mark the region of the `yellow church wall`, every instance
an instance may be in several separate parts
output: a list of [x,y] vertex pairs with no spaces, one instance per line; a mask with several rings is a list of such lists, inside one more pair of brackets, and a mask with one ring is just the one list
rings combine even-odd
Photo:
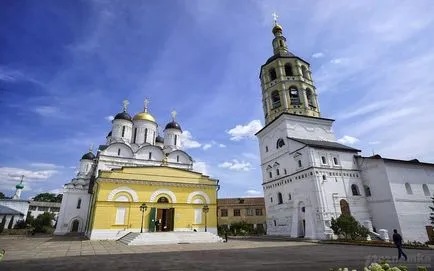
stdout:
[[[102,230],[137,231],[141,229],[142,213],[139,206],[144,203],[148,206],[144,214],[143,225],[144,232],[148,231],[148,227],[151,219],[151,208],[162,209],[174,208],[174,230],[194,230],[202,231],[205,227],[205,215],[202,211],[204,204],[208,205],[209,209],[207,215],[207,228],[217,228],[216,202],[217,198],[217,182],[202,174],[169,168],[162,170],[155,168],[128,168],[121,171],[103,172],[97,180],[94,187],[94,202],[92,208],[90,224],[90,231]],[[124,224],[116,225],[116,214],[119,208],[125,208]],[[170,203],[157,203],[158,198],[165,196]],[[201,215],[201,222],[195,225],[195,216],[198,211]],[[200,199],[202,203],[197,205],[193,203],[196,199]],[[115,201],[119,199],[128,201]]]

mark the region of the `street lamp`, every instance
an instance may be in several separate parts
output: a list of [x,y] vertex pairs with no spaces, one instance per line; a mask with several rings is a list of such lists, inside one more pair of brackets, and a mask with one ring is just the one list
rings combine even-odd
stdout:
[[209,212],[209,208],[208,205],[204,205],[202,211],[203,209],[203,211],[205,215],[205,232],[207,232],[207,213]]
[[141,229],[141,231],[139,232],[143,233],[143,225],[144,213],[147,209],[147,207],[146,203],[143,203],[142,205],[141,203],[140,210],[142,213]]

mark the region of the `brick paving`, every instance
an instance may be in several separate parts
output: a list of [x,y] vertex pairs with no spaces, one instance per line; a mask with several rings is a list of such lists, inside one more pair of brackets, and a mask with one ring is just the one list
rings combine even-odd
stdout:
[[[127,246],[114,241],[98,241],[45,238],[0,237],[0,246],[6,250],[5,258],[0,264],[0,270],[72,270],[77,271],[86,270],[200,270],[328,270],[335,267],[344,266],[361,269],[369,255],[386,256],[395,256],[396,250],[392,248],[368,247],[344,245],[325,245],[313,243],[263,239],[259,240],[231,240],[227,243],[209,244],[189,244],[146,246]],[[433,267],[434,254],[430,250],[406,250],[410,258],[414,258],[418,255],[425,255],[425,259],[431,258],[430,263]],[[415,264],[411,270],[415,270]]]

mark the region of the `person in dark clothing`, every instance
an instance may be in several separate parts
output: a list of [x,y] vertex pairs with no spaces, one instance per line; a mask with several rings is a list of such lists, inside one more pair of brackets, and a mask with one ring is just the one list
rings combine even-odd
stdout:
[[393,241],[396,246],[398,250],[398,260],[402,257],[400,256],[404,256],[404,257],[407,262],[407,255],[403,252],[402,247],[402,238],[400,234],[398,233],[396,229],[392,230],[394,231],[393,237]]

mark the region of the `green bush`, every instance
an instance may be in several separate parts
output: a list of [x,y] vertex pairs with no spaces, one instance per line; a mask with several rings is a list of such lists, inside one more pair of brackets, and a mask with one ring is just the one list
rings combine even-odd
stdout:
[[[408,271],[408,267],[404,265],[400,265],[393,267],[385,261],[383,260],[379,262],[381,263],[371,263],[368,267],[364,267],[363,271]],[[334,269],[330,269],[330,271],[349,271],[349,269],[347,268],[338,268]],[[417,266],[417,270],[420,271],[425,271],[429,270],[426,267],[422,266]],[[357,271],[356,269],[352,269],[352,271]]]
[[53,230],[51,223],[54,218],[54,214],[46,212],[44,213],[39,215],[32,223],[32,227],[34,228],[34,232],[39,233],[51,233]]
[[26,226],[28,226],[26,221],[22,220],[18,220],[20,221],[17,221],[14,227],[14,229],[24,229],[28,227]]
[[350,215],[342,214],[337,219],[331,218],[331,228],[336,235],[340,236],[344,236],[344,239],[359,240],[365,240],[369,234],[369,230],[365,227],[360,224],[355,218]]

